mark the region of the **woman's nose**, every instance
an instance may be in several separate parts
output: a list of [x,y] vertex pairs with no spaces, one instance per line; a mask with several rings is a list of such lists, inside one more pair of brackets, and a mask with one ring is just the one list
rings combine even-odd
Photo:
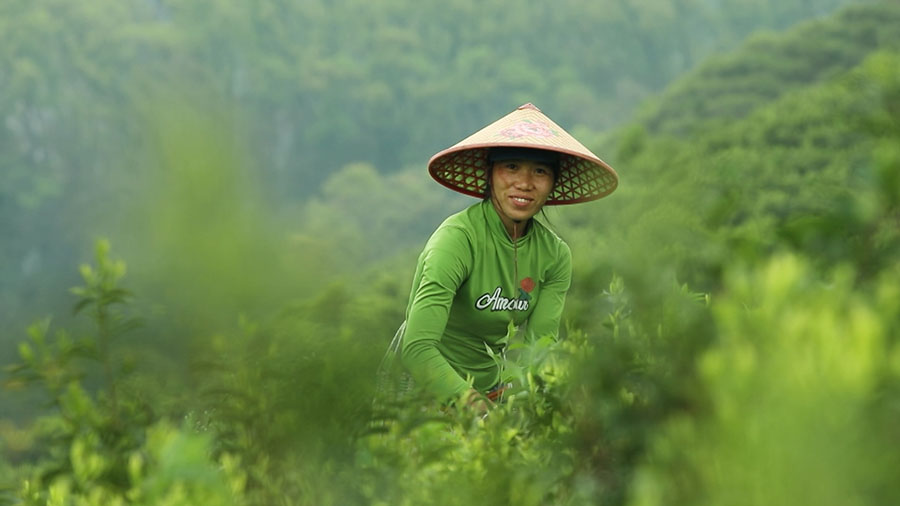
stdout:
[[525,171],[521,172],[515,180],[515,186],[519,189],[530,189],[533,185],[533,175]]

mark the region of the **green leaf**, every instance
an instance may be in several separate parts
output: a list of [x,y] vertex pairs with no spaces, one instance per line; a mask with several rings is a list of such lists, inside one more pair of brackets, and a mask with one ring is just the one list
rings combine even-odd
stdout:
[[20,342],[18,348],[19,354],[22,359],[25,363],[30,365],[34,363],[34,352],[32,348],[29,344],[25,342]]
[[73,314],[77,314],[86,307],[93,303],[95,301],[91,298],[83,298],[76,303],[73,308]]
[[95,277],[94,272],[92,268],[89,264],[82,264],[79,268],[80,273],[86,284],[90,285],[94,283]]

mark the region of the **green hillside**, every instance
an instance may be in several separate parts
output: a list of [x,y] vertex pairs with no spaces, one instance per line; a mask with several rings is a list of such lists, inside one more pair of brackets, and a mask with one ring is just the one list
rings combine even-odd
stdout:
[[640,121],[651,132],[687,136],[699,130],[710,130],[735,119],[745,117],[756,109],[796,90],[831,79],[857,66],[874,50],[887,50],[900,48],[900,34],[893,28],[900,20],[900,10],[886,2],[878,8],[857,8],[844,10],[831,18],[804,23],[786,35],[767,33],[756,35],[738,50],[726,56],[714,57],[671,85],[661,97],[643,111]]
[[[600,202],[549,210],[549,221],[573,250],[574,280],[567,300],[565,340],[515,344],[509,356],[510,401],[481,418],[463,408],[440,408],[426,399],[375,402],[374,371],[402,316],[415,253],[432,227],[424,223],[472,200],[453,200],[418,168],[382,175],[373,161],[350,164],[322,179],[322,192],[290,209],[295,221],[281,230],[256,225],[266,217],[265,192],[242,167],[254,152],[231,144],[236,112],[200,115],[209,102],[176,102],[180,107],[152,116],[154,161],[167,170],[165,179],[150,182],[154,201],[129,246],[100,242],[74,293],[80,312],[75,321],[36,322],[4,380],[11,399],[47,404],[42,417],[0,415],[0,504],[267,504],[766,505],[880,505],[900,502],[897,416],[900,400],[900,8],[893,1],[855,6],[786,31],[755,36],[733,52],[709,58],[645,105],[635,119],[590,143],[621,175],[620,189]],[[759,4],[770,14],[794,4],[757,2],[727,11],[735,23]],[[152,256],[137,252],[142,233],[153,238]],[[285,20],[272,3],[265,15]],[[220,5],[217,16],[242,14]],[[129,294],[135,278],[144,292]]]
[[[207,205],[204,218],[170,201],[173,187],[192,186],[168,169],[164,143],[173,142],[171,132],[215,146],[215,154],[189,166],[217,163],[228,168],[206,172],[209,177],[244,178],[230,190],[252,188],[261,220],[292,240],[275,248],[289,253],[317,235],[297,225],[306,219],[330,229],[329,221],[312,215],[310,199],[334,203],[335,190],[324,181],[369,166],[378,174],[395,174],[424,162],[430,154],[522,103],[536,102],[564,125],[592,132],[612,128],[629,118],[636,105],[709,56],[733,48],[756,30],[776,30],[867,0],[605,0],[593,2],[518,2],[514,9],[504,4],[454,0],[434,3],[397,0],[376,3],[360,0],[287,2],[271,0],[235,4],[218,0],[86,0],[9,0],[0,7],[0,112],[0,318],[0,332],[18,332],[30,320],[65,306],[64,289],[77,281],[69,267],[73,258],[88,257],[94,236],[110,236],[136,264],[135,281],[157,280],[168,259],[188,265],[209,264],[198,257],[161,249],[198,230],[212,231],[213,210],[226,214],[214,225],[233,231],[247,226],[234,207]],[[359,264],[392,254],[394,244],[415,244],[449,208],[443,198],[423,193],[421,221],[407,227],[373,226],[393,237],[380,237],[372,255],[340,264]],[[430,188],[417,176],[394,176],[418,191]],[[369,212],[337,209],[341,225]],[[176,215],[183,218],[174,231],[162,230],[159,224]],[[207,129],[208,139],[198,139],[192,127]],[[0,339],[10,353],[14,345]],[[341,239],[354,233],[340,230]]]
[[[806,24],[786,34],[755,39],[731,55],[714,59],[679,81],[646,108],[643,115],[600,148],[623,174],[621,190],[605,203],[564,213],[577,225],[589,219],[602,231],[593,240],[615,258],[620,251],[641,255],[647,263],[684,263],[678,276],[714,289],[718,266],[740,260],[755,261],[783,248],[796,250],[831,265],[871,247],[860,234],[857,220],[872,192],[887,191],[876,168],[897,134],[892,119],[895,80],[889,69],[900,44],[895,26],[900,19],[898,6],[886,3],[876,6],[849,9],[828,20]],[[633,252],[629,243],[662,245]],[[599,255],[596,259],[610,269],[612,262]]]

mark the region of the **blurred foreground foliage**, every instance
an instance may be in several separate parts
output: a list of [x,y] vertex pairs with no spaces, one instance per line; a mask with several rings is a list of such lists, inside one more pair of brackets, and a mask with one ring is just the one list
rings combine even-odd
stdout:
[[[155,273],[178,272],[171,289],[185,288],[180,303],[186,321],[204,300],[219,301],[197,314],[208,315],[226,306],[231,319],[202,317],[198,325],[160,325],[142,302],[121,287],[125,264],[111,259],[108,244],[98,243],[94,265],[81,268],[83,285],[74,292],[82,324],[66,330],[46,320],[34,324],[4,382],[10,388],[34,387],[49,404],[37,420],[0,423],[0,502],[12,504],[339,504],[625,504],[880,505],[900,502],[896,471],[900,466],[900,136],[900,53],[888,41],[855,64],[810,76],[801,84],[729,109],[713,103],[744,78],[740,58],[720,60],[675,86],[681,99],[666,98],[608,141],[623,175],[621,188],[601,205],[568,209],[550,218],[574,249],[576,275],[567,305],[566,340],[517,344],[508,360],[515,389],[484,418],[462,408],[443,408],[423,399],[375,404],[375,371],[388,340],[402,320],[408,286],[396,259],[381,260],[370,272],[360,268],[305,297],[284,297],[276,313],[265,317],[240,316],[232,309],[254,296],[254,283],[273,284],[281,261],[267,255],[248,272],[263,277],[231,283],[225,273],[255,256],[256,231],[226,240],[238,250],[220,264],[200,265],[202,283],[190,277],[184,258],[163,258]],[[368,197],[348,185],[357,178],[374,179],[368,167],[357,164],[331,181],[332,198],[313,202],[310,210]],[[200,251],[212,257],[217,235],[230,232],[189,201],[159,219],[177,223],[176,215],[201,213]],[[346,237],[366,237],[383,227],[374,213],[349,216]],[[888,4],[856,12],[861,27],[896,19],[897,8]],[[763,42],[801,60],[809,41],[789,35]],[[311,273],[328,261],[353,262],[355,253],[321,249],[304,268]],[[159,227],[170,234],[169,255],[192,243],[191,228]],[[218,158],[208,152],[196,185],[183,193],[204,198],[204,180]],[[693,93],[710,98],[712,115],[683,110]],[[164,142],[177,165],[189,151],[175,133]],[[187,362],[187,371],[172,378],[160,360]],[[327,233],[328,219],[308,222],[310,237]],[[763,69],[780,61],[751,51]],[[301,248],[281,253],[306,261]],[[224,215],[226,223],[241,223],[242,216]],[[824,21],[815,35],[836,27]]]
[[[339,290],[306,307],[293,308],[265,326],[244,321],[233,337],[215,337],[193,368],[195,375],[179,411],[163,412],[144,403],[133,374],[114,359],[92,354],[99,342],[92,336],[74,340],[61,331],[50,342],[45,324],[35,326],[9,381],[32,382],[44,389],[54,408],[30,427],[34,443],[6,477],[11,504],[385,504],[794,504],[813,493],[821,504],[887,504],[900,498],[893,471],[900,465],[896,419],[900,412],[900,270],[893,268],[863,282],[850,264],[821,275],[801,256],[785,254],[757,266],[728,269],[720,295],[714,300],[673,284],[660,301],[672,309],[653,322],[634,315],[633,294],[617,277],[599,299],[611,310],[601,329],[590,335],[571,329],[563,342],[519,343],[510,360],[516,387],[484,419],[465,408],[442,408],[425,399],[373,408],[375,355],[357,336],[379,323],[352,316],[341,325],[316,326],[322,307],[353,296]],[[107,362],[112,373],[90,389],[85,387],[89,365]]]

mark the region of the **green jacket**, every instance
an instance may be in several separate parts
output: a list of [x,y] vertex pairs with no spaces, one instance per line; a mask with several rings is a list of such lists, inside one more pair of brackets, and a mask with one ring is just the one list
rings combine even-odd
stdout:
[[532,219],[526,234],[513,244],[491,202],[483,201],[447,218],[433,234],[419,257],[406,314],[406,326],[402,347],[402,361],[415,380],[443,400],[451,399],[469,388],[467,379],[471,377],[475,390],[486,392],[500,381],[500,365],[487,353],[486,344],[497,356],[505,349],[510,320],[517,326],[527,322],[525,333],[527,340],[547,336],[557,337],[564,300],[571,281],[571,253],[567,244],[537,220]]

